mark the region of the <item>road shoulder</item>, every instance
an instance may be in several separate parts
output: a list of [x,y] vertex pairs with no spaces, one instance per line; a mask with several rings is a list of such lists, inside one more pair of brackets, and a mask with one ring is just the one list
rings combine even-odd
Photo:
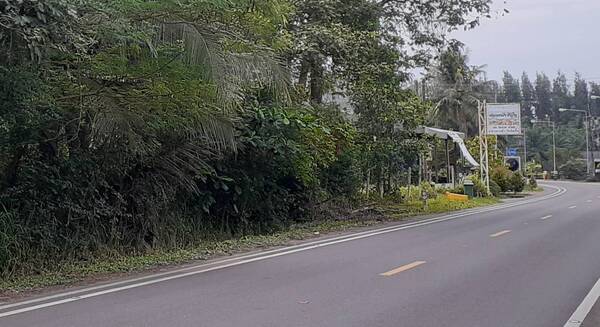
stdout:
[[600,325],[600,301],[599,301],[595,303],[595,304],[592,308],[592,309],[584,321],[582,325],[582,327],[599,327]]
[[[159,273],[163,273],[197,265],[205,265],[224,259],[233,260],[237,257],[246,256],[267,251],[272,251],[286,247],[321,241],[326,241],[331,238],[383,228],[417,222],[447,215],[451,213],[456,214],[473,209],[469,209],[435,214],[421,215],[415,215],[398,219],[383,220],[379,219],[362,221],[357,224],[341,224],[328,229],[324,232],[314,231],[310,228],[304,231],[304,235],[292,234],[271,243],[264,243],[251,239],[240,247],[228,249],[228,251],[214,253],[210,256],[205,256],[178,262],[167,262],[163,264],[154,264],[130,271],[120,271],[104,273],[94,273],[84,276],[67,276],[67,280],[60,280],[54,285],[36,285],[32,287],[15,290],[7,289],[0,289],[0,304],[4,302],[8,303],[28,298],[36,297],[110,283],[123,280],[148,276]],[[550,192],[540,192],[527,198],[535,198],[552,193]],[[518,202],[518,199],[509,199],[502,202],[502,204]]]

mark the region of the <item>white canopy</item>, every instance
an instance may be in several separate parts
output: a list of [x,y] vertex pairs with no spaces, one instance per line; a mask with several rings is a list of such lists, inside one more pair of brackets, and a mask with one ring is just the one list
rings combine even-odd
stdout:
[[431,135],[441,139],[447,140],[451,139],[455,143],[458,145],[460,150],[467,162],[474,167],[479,167],[479,164],[473,157],[469,152],[464,142],[465,133],[464,133],[423,126],[421,126],[416,129],[416,133],[421,134]]

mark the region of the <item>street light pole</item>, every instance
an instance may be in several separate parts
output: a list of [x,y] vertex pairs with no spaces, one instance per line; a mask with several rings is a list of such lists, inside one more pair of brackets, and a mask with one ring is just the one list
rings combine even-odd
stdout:
[[553,147],[553,175],[557,177],[558,173],[556,165],[556,147],[555,128],[555,124],[556,123],[552,122],[552,129]]

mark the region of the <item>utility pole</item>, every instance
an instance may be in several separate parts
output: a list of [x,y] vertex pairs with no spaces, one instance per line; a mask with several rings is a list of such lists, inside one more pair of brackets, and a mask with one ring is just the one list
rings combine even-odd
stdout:
[[587,158],[586,157],[587,175],[590,176],[591,174],[591,164],[592,166],[591,159],[590,149],[589,138],[589,129],[590,131],[589,124],[589,117],[586,112],[585,119],[585,124],[586,144],[586,150],[587,150],[586,154]]
[[526,132],[526,128],[523,128],[523,136],[524,154],[524,169],[526,177],[527,177],[528,173],[527,168],[528,170],[527,159],[527,145]]
[[451,183],[451,171],[450,160],[449,147],[449,143],[448,138],[446,138],[445,143],[446,164],[447,172],[447,183]]
[[[595,161],[594,154],[595,143],[594,134],[595,126],[591,126],[590,128],[590,132],[592,137],[591,144],[591,162],[593,166]],[[591,94],[590,96],[590,100],[588,102],[588,114],[591,119],[587,121],[590,122],[590,121],[595,122],[594,118],[593,114],[592,116],[591,105],[592,101],[600,99],[600,96]],[[593,167],[592,170],[592,175],[595,176],[595,167]],[[595,123],[593,124],[596,125]]]
[[556,147],[555,128],[555,124],[556,123],[552,122],[552,129],[553,147],[553,175],[557,176],[558,174],[557,168],[556,165]]
[[486,186],[487,195],[490,193],[489,180],[489,159],[487,137],[487,108],[486,99],[482,102],[478,101],[478,109],[480,152],[480,175],[482,183]]

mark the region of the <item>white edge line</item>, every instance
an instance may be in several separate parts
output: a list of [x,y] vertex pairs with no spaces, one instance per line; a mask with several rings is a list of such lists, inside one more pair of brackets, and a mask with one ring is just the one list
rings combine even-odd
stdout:
[[[409,227],[418,224],[420,225],[427,222],[436,222],[443,218],[456,217],[456,218],[468,215],[479,213],[479,211],[473,213],[473,209],[469,209],[459,215],[456,213],[408,223],[380,228],[323,239],[286,247],[276,248],[275,249],[252,253],[200,264],[187,267],[141,277],[128,279],[116,282],[99,285],[51,295],[24,301],[12,303],[0,306],[0,310],[4,310],[12,307],[21,306],[29,304],[77,294],[130,283],[134,283],[138,281],[175,274],[201,268],[254,257],[299,248],[310,246],[316,244],[343,239],[355,236],[393,229],[393,231],[400,227]],[[477,210],[482,208],[473,208]]]
[[498,232],[490,235],[491,238],[494,238],[508,234],[512,232],[512,230],[505,230]]
[[[417,224],[422,224],[428,222],[436,222],[442,218],[455,217],[461,217],[468,214],[475,214],[480,212],[472,212],[472,209],[468,209],[468,211],[462,212],[460,216],[457,214],[451,214],[418,221],[359,232],[319,240],[286,247],[277,248],[270,250],[247,254],[200,264],[187,267],[149,275],[141,277],[128,279],[116,282],[99,285],[51,295],[24,301],[12,303],[0,306],[0,310],[4,310],[12,307],[21,306],[29,304],[77,294],[130,283],[134,283],[138,281],[175,274],[201,268],[254,257],[299,248],[307,247],[316,244],[338,240],[360,235],[365,234],[393,229],[393,231],[400,227],[410,227]],[[473,208],[477,210],[482,208]]]
[[432,218],[413,222],[370,230],[309,242],[301,244],[248,254],[220,260],[204,263],[183,268],[136,278],[79,289],[24,301],[4,305],[0,306],[0,310],[4,310],[13,307],[25,305],[77,294],[121,285],[158,277],[175,274],[187,271],[238,260],[243,260],[252,257],[309,246],[315,244],[337,240],[359,235],[393,229],[395,230],[399,227],[406,227],[418,224],[420,226],[424,223],[430,222],[445,221],[448,217],[457,218],[479,213],[483,213],[498,210],[528,203],[532,200],[543,200],[564,194],[567,191],[560,188],[555,188],[559,191],[537,199],[532,199],[525,201],[521,201],[510,204],[502,204],[484,208],[478,208],[468,209],[462,212]]
[[567,322],[565,323],[564,327],[579,327],[583,322],[600,296],[600,278],[592,288],[583,301],[578,307]]
[[[426,220],[409,223],[397,226],[393,226],[341,236],[323,240],[251,254],[186,268],[118,282],[96,286],[64,293],[55,294],[50,296],[0,306],[0,310],[12,308],[78,294],[105,288],[110,288],[101,291],[75,296],[60,300],[0,313],[0,318],[43,308],[62,304],[120,291],[185,277],[244,264],[317,248],[374,236],[411,228],[423,226],[476,214],[490,212],[542,201],[560,196],[568,191],[564,188],[550,185],[544,185],[558,190],[551,194],[538,198],[479,209],[475,208],[461,213],[451,214]],[[240,261],[176,275],[175,274],[212,265],[216,265],[236,260]],[[149,278],[155,278],[145,282],[135,283]],[[109,287],[122,285],[128,283],[132,284],[114,288]],[[160,278],[155,277],[174,275]]]

